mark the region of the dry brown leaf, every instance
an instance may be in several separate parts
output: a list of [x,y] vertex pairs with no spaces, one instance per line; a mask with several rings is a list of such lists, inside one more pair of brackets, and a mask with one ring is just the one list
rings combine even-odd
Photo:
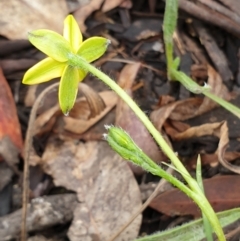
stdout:
[[2,160],[6,161],[1,163],[0,174],[0,191],[10,182],[14,173],[13,169],[17,174],[18,170],[15,166],[19,161],[19,154],[21,154],[23,147],[23,143],[20,124],[18,119],[16,107],[15,102],[12,95],[11,90],[4,76],[1,67],[0,70],[0,114],[0,163]]
[[[212,166],[216,166],[217,163],[218,165],[218,157],[216,153],[212,154],[201,154],[201,163],[202,165],[206,165],[208,164]],[[239,158],[240,158],[240,153],[238,152],[225,152],[224,157],[225,160],[229,162],[233,161]],[[189,168],[196,168],[197,156],[193,156],[195,157],[190,158],[190,160],[188,160],[188,164]]]
[[168,118],[172,117],[172,113],[174,112],[174,117],[176,118],[170,118],[176,120],[180,120],[184,117],[189,117],[185,119],[187,119],[191,117],[193,113],[197,110],[202,103],[203,101],[202,99],[197,97],[198,98],[191,98],[184,100],[174,102],[161,107],[159,109],[155,110],[151,113],[150,118],[155,126],[160,132],[164,123]]
[[[64,134],[64,132],[70,132],[77,135],[81,134],[87,130],[96,123],[102,118],[116,105],[117,99],[116,94],[111,91],[106,91],[101,93],[97,93],[89,87],[82,83],[81,83],[79,88],[83,91],[84,89],[84,94],[87,98],[87,101],[84,97],[77,99],[75,104],[68,117],[63,116],[61,112],[58,104],[48,109],[38,116],[35,122],[34,135],[41,135],[44,133],[51,131],[55,124],[54,131],[60,134]],[[100,112],[96,117],[92,118],[92,115],[97,115],[96,114]],[[93,114],[91,110],[95,110]],[[48,100],[48,95],[46,99]]]
[[39,115],[35,121],[34,126],[34,135],[41,135],[47,132],[51,131],[56,122],[58,116],[59,117],[62,113],[60,112],[60,108],[58,104],[57,104],[46,111]]
[[169,122],[173,128],[179,132],[182,132],[188,129],[190,126],[189,124],[183,122],[171,120],[169,120]]
[[219,131],[220,140],[219,141],[218,148],[217,152],[219,161],[224,167],[232,171],[233,172],[240,174],[240,167],[231,164],[224,158],[226,149],[227,149],[228,143],[229,143],[228,132],[227,122],[223,122],[223,123]]
[[168,134],[171,134],[171,138],[178,141],[188,139],[195,137],[199,137],[209,135],[215,136],[219,138],[219,142],[217,151],[216,152],[218,157],[218,161],[226,168],[236,173],[240,174],[240,168],[239,166],[235,166],[229,163],[225,158],[225,152],[227,148],[229,142],[228,133],[229,133],[227,124],[226,120],[222,122],[214,123],[209,123],[194,127],[191,127],[185,131],[181,133],[173,132],[168,132]]
[[170,120],[168,119],[169,120],[165,121],[164,126],[163,124],[165,132],[167,135],[173,137],[171,136],[175,136],[180,133],[178,132],[183,132],[187,130],[187,129],[191,127],[187,124],[182,122]]
[[195,137],[199,137],[209,135],[213,135],[219,137],[219,130],[223,124],[223,122],[219,122],[215,123],[209,123],[194,127],[191,127],[185,131],[181,133],[178,133],[174,136],[170,136],[175,140],[182,140],[189,139]]
[[107,12],[117,7],[125,8],[129,9],[132,8],[132,1],[130,0],[105,0],[104,4],[103,5],[102,10],[103,12]]
[[89,118],[93,118],[100,114],[106,107],[106,106],[103,100],[99,94],[92,89],[92,88],[85,84],[81,83],[80,91],[81,91],[86,98],[87,102],[88,102],[89,108],[91,111],[89,117]]
[[[240,180],[240,176],[234,175],[229,176],[219,176],[209,179],[203,181],[206,195],[207,198],[216,212],[223,211],[229,209],[238,207],[240,204],[240,194],[239,190]],[[192,215],[195,217],[201,217],[201,211],[194,202],[178,189],[173,189],[157,196],[150,205],[150,206],[158,211],[166,214],[170,216],[181,215]]]
[[[78,109],[79,117],[81,116],[81,119],[73,118],[71,116],[71,113],[69,117],[67,117],[63,116],[62,119],[64,123],[64,131],[70,132],[76,134],[82,134],[95,124],[102,118],[116,105],[117,101],[117,97],[115,93],[111,91],[106,91],[99,93],[99,94],[105,103],[106,107],[100,114],[93,118],[88,119],[89,114],[90,116],[89,106],[86,106],[87,102],[83,99],[76,104],[75,109],[79,108]],[[87,118],[84,118],[84,115],[81,115],[85,112],[87,114],[88,114]],[[82,112],[81,112],[84,108],[86,110]]]
[[[68,233],[68,235],[71,241],[81,241],[90,240],[94,237],[97,240],[106,240],[127,221],[138,209],[141,205],[141,197],[139,189],[135,179],[126,162],[123,161],[120,156],[113,152],[105,142],[97,142],[77,143],[73,141],[64,142],[52,139],[47,146],[42,158],[42,163],[45,172],[52,176],[56,186],[62,186],[77,193],[79,203],[74,213],[74,219]],[[137,237],[141,223],[141,216],[139,216],[120,236],[117,240],[132,240]]]
[[112,9],[119,6],[122,7],[126,8],[130,8],[132,7],[132,3],[131,0],[92,0],[87,4],[85,5],[80,7],[79,9],[74,12],[74,16],[76,19],[79,25],[82,32],[84,32],[86,31],[86,27],[84,23],[87,17],[89,17],[94,11],[102,9],[101,10],[104,12],[110,11]]
[[23,143],[20,124],[18,119],[16,106],[12,95],[11,90],[4,76],[1,67],[0,69],[0,87],[1,85],[0,92],[0,113],[1,111],[0,118],[0,141],[4,141],[2,140],[7,137],[12,143],[15,147],[18,152],[21,152],[23,147]]
[[14,0],[9,0],[5,1],[0,1],[0,7],[1,11],[0,20],[1,23],[0,34],[10,39],[26,39],[28,32],[33,30],[40,29],[50,29],[57,32],[62,33],[63,25],[63,21],[68,13],[68,9],[65,0],[39,0],[35,1],[29,0],[20,0],[22,1]]
[[[117,105],[116,114],[116,125],[124,129],[132,138],[141,149],[153,160],[158,163],[162,161],[166,161],[163,154],[159,149],[159,148],[146,128],[135,114],[130,108],[123,100],[119,98]],[[133,64],[129,64],[124,67],[119,77],[118,83],[130,96],[132,95],[131,88],[140,67],[140,63]],[[130,164],[135,174],[141,174],[143,170],[139,167]]]

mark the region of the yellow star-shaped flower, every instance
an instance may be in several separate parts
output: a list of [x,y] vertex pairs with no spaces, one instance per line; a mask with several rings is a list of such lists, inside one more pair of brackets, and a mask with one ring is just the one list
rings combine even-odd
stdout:
[[60,107],[63,112],[66,116],[72,108],[75,102],[78,90],[78,83],[83,80],[87,73],[87,70],[79,67],[79,65],[75,65],[73,59],[77,58],[82,61],[85,61],[89,63],[101,57],[105,52],[110,41],[108,39],[101,37],[92,37],[84,41],[82,39],[82,35],[76,21],[72,15],[68,15],[64,22],[63,36],[53,31],[44,29],[36,30],[29,33],[28,37],[30,42],[37,48],[44,53],[49,56],[38,63],[28,70],[25,74],[22,82],[29,85],[42,83],[58,77],[61,77],[58,94]]

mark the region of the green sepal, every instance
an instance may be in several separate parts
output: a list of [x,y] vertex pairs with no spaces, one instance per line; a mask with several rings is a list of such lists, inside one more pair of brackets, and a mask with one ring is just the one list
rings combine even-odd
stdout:
[[67,66],[66,67],[64,70],[62,77],[60,81],[59,90],[59,101],[60,107],[62,111],[65,115],[68,115],[69,112],[72,108],[75,102],[78,90],[79,78],[79,73],[77,67]]
[[85,59],[89,63],[97,59],[102,56],[105,52],[107,48],[110,43],[110,40],[107,39],[102,37],[91,37],[83,42],[79,48],[77,52],[77,56],[78,55]]
[[69,15],[65,18],[64,23],[63,35],[66,40],[68,40],[74,51],[75,54],[78,51],[79,47],[82,42],[82,35],[80,31],[79,27],[75,19],[72,15]]
[[[106,127],[108,130],[108,134],[107,138],[109,139],[109,143],[111,146],[111,143],[116,143],[118,146],[123,148],[129,151],[131,151],[135,152],[139,149],[134,142],[127,132],[126,133],[123,129],[113,126],[106,126]],[[119,152],[116,150],[115,150],[115,151]],[[129,159],[128,157],[127,159]]]
[[163,177],[166,177],[166,173],[143,152],[132,139],[127,132],[120,128],[112,126],[106,126],[104,127],[108,130],[108,134],[105,134],[104,136],[106,140],[113,150],[119,154],[123,159],[128,160],[133,163],[139,166],[155,175],[159,175]]
[[52,58],[48,58],[50,57],[44,59],[29,69],[24,75],[22,83],[29,85],[37,84],[49,81],[53,79],[61,76],[65,66],[65,63],[61,63],[52,59]]
[[28,37],[30,42],[37,48],[44,53],[55,60],[61,62],[66,62],[68,59],[68,55],[73,52],[69,42],[62,36],[59,34],[55,32],[50,30],[40,29],[41,30],[36,30],[28,33]]

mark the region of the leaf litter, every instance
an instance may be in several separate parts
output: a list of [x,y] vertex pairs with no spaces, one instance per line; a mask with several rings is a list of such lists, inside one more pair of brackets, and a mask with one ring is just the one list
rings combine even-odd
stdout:
[[[98,142],[76,143],[69,141],[62,142],[58,140],[51,140],[46,149],[43,155],[41,162],[45,171],[53,177],[56,186],[62,186],[68,189],[76,192],[79,202],[74,212],[74,218],[69,230],[68,235],[71,240],[86,240],[94,237],[100,240],[105,240],[111,235],[113,231],[119,229],[141,205],[141,201],[139,188],[127,164],[119,156],[109,149],[105,142]],[[136,237],[138,233],[141,220],[140,215],[127,230],[121,234],[118,240],[130,240]]]
[[[217,176],[213,178],[205,180],[203,182],[206,195],[211,204],[216,212],[233,208],[239,206],[240,202],[240,196],[238,190],[238,186],[240,181],[240,177],[236,175],[227,175],[225,176]],[[191,215],[195,217],[200,217],[201,213],[197,206],[185,195],[177,189],[173,189],[157,196],[149,206],[153,208],[170,216],[174,216]]]
[[[189,95],[182,87],[171,94],[172,85],[165,82],[164,77],[165,70],[162,51],[156,50],[156,44],[162,44],[161,34],[159,9],[162,13],[163,7],[161,3],[149,2],[150,16],[137,12],[143,5],[134,1],[113,1],[93,0],[91,1],[78,1],[72,11],[86,35],[96,34],[109,36],[115,43],[107,55],[117,57],[114,61],[129,61],[136,62],[121,69],[113,68],[113,63],[102,61],[103,68],[108,65],[107,73],[116,76],[122,86],[139,104],[142,109],[148,106],[147,112],[155,125],[162,134],[168,136],[173,147],[177,151],[176,143],[189,143],[190,149],[196,141],[198,147],[185,156],[180,151],[179,155],[190,170],[194,170],[196,161],[197,153],[201,153],[203,167],[209,170],[219,167],[217,170],[218,176],[202,174],[209,178],[205,182],[207,195],[216,210],[225,210],[239,205],[239,198],[237,194],[238,175],[229,175],[229,170],[239,173],[237,166],[239,155],[237,122],[230,120],[228,114],[223,115],[223,119],[218,119],[220,112],[214,112],[218,106],[206,97]],[[132,171],[140,177],[142,182],[149,175],[140,170],[135,170],[136,166],[130,166],[110,150],[102,140],[103,125],[113,123],[127,130],[141,147],[158,163],[167,160],[152,138],[146,131],[124,102],[118,99],[116,95],[106,89],[98,91],[95,84],[91,84],[88,77],[89,82],[96,94],[85,97],[80,96],[69,117],[62,116],[56,101],[56,92],[47,95],[38,111],[38,116],[35,122],[35,139],[40,147],[40,152],[36,146],[31,151],[31,168],[43,168],[42,173],[35,172],[50,182],[51,177],[55,185],[76,193],[78,202],[74,208],[74,217],[67,234],[70,240],[86,240],[90,239],[106,240],[122,227],[141,206],[141,200],[139,188]],[[186,29],[179,27],[179,43],[183,40],[183,46],[176,44],[176,53],[181,55],[184,66],[180,66],[192,75],[197,82],[202,85],[206,82],[211,85],[213,93],[229,101],[238,101],[230,90],[234,81],[228,73],[239,73],[239,60],[237,54],[239,47],[231,33],[238,34],[239,28],[233,28],[238,19],[226,13],[226,5],[234,12],[235,1],[223,1],[225,8],[223,13],[211,10],[213,1],[207,2],[200,0],[201,4],[192,3],[186,6],[185,0],[180,0],[180,8],[201,19],[203,23],[203,31],[200,25],[186,21],[184,25]],[[61,32],[63,19],[68,13],[69,2],[61,1],[51,1],[51,4],[43,0],[33,3],[27,0],[19,2],[12,0],[0,2],[0,7],[4,9],[1,21],[5,23],[1,29],[0,34],[5,37],[11,39],[28,54],[14,59],[21,48],[10,48],[6,53],[4,46],[0,52],[0,56],[4,56],[0,62],[13,90],[16,91],[15,83],[19,82],[24,70],[44,57],[29,50],[29,45],[14,39],[25,39],[27,31],[39,28],[48,28]],[[168,216],[189,214],[197,217],[199,213],[194,204],[177,190],[172,188],[159,196],[149,205],[160,213],[155,214],[161,220],[171,220]],[[141,234],[146,226],[149,234],[151,225],[147,224],[152,219],[139,217],[121,235],[117,240],[132,240],[138,236],[141,223],[142,223]],[[18,146],[17,152],[12,151],[9,142],[6,148],[17,155],[21,152],[22,143],[18,121],[12,113],[10,124],[13,120],[17,134],[8,133],[10,140]],[[45,181],[32,176],[31,181],[33,189],[31,193],[32,197],[37,197],[39,188],[46,194],[47,188],[40,188]],[[45,87],[31,87],[32,92],[28,92],[26,106],[32,106],[36,98],[36,93]],[[219,31],[204,24],[207,15],[213,25],[221,26],[229,34],[223,37]],[[3,167],[5,161],[0,163],[1,177],[8,177]],[[219,14],[224,15],[228,25],[216,20]],[[220,56],[220,49],[226,61],[214,62],[214,58]],[[222,175],[219,163],[226,167],[225,171],[228,175]],[[12,15],[12,6],[16,6],[18,10]],[[204,5],[206,16],[200,14]],[[211,153],[206,146],[211,143]],[[105,106],[97,105],[103,100]],[[210,118],[203,117],[210,112]],[[205,42],[201,46],[201,37]],[[15,228],[16,234],[21,230]],[[4,127],[3,132],[10,129]],[[214,63],[209,62],[209,56]],[[128,18],[129,13],[133,19]],[[12,179],[8,178],[6,184]],[[57,10],[58,14],[52,15]],[[9,107],[10,111],[15,107]],[[206,143],[202,147],[201,142]],[[210,38],[209,43],[205,43]],[[37,181],[37,185],[32,184]],[[133,12],[128,11],[132,8]],[[231,80],[228,84],[227,79]]]

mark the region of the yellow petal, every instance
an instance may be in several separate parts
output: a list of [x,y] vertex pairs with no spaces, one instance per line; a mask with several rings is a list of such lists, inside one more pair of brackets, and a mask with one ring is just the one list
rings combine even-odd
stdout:
[[87,71],[85,71],[82,69],[78,69],[79,75],[79,81],[81,81],[86,77],[87,73]]
[[81,56],[83,58],[88,62],[91,62],[97,59],[102,56],[105,52],[107,48],[110,43],[110,40],[107,39],[102,37],[91,37],[83,42],[77,52],[77,55]]
[[63,34],[64,38],[68,40],[69,41],[71,46],[74,51],[74,53],[76,53],[79,47],[82,42],[82,35],[79,28],[78,24],[75,19],[72,15],[68,15],[65,19],[64,22],[64,27]]
[[70,44],[64,37],[57,33],[53,31],[44,29],[41,29],[30,32],[28,35],[29,40],[34,46],[47,55],[52,58],[60,62],[66,62],[68,59],[69,53],[70,55],[73,51],[70,45]]
[[43,83],[41,82],[46,82],[55,78],[60,77],[63,71],[66,64],[65,63],[61,63],[52,59],[48,57],[38,63],[28,70],[25,74],[22,82],[29,85]]
[[72,108],[75,102],[78,90],[79,78],[79,73],[77,68],[72,66],[68,65],[64,70],[61,80],[60,79],[59,91],[58,96],[59,94],[59,101],[60,107],[64,114],[67,115]]

